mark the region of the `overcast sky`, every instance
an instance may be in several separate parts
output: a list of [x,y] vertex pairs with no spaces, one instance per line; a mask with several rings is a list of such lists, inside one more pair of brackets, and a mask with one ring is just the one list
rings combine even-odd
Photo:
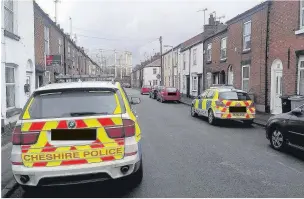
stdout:
[[[95,52],[99,49],[114,49],[123,51],[126,50],[133,52],[133,66],[144,60],[146,55],[150,56],[159,51],[159,44],[158,37],[163,36],[163,45],[176,45],[202,32],[202,28],[204,23],[204,16],[203,12],[196,12],[201,9],[207,8],[206,15],[206,23],[211,12],[216,11],[216,17],[225,15],[225,18],[220,20],[224,22],[262,2],[262,0],[196,0],[61,0],[58,4],[58,23],[64,28],[65,32],[70,33],[70,26],[69,17],[72,17],[72,33],[77,35],[77,44],[90,50],[90,52]],[[36,0],[43,10],[47,13],[54,19],[54,0]]]

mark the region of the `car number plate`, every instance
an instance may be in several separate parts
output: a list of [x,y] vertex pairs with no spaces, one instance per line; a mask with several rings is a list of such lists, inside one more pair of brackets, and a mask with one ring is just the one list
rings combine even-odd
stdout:
[[246,114],[244,113],[233,113],[233,116],[244,116]]

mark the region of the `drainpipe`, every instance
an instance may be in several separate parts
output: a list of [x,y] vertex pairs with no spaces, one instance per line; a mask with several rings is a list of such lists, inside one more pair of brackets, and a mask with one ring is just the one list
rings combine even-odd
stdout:
[[265,57],[265,111],[266,113],[270,113],[270,105],[268,105],[268,73],[268,55],[269,39],[269,27],[270,21],[269,23],[270,7],[271,3],[269,0],[267,8],[267,19],[266,36],[266,40]]
[[189,88],[189,97],[191,97],[191,91],[192,93],[191,88],[191,81],[192,83],[191,79],[192,81],[191,76],[191,48],[189,48],[189,77],[190,81],[189,85],[190,83]]

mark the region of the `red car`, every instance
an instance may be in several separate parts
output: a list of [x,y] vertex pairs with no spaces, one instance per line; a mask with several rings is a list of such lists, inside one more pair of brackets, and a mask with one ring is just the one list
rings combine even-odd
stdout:
[[157,100],[163,103],[163,102],[168,101],[175,101],[179,103],[181,98],[181,96],[180,92],[177,88],[169,87],[165,87],[160,91],[162,92],[159,92],[157,96]]
[[141,91],[141,95],[145,94],[149,94],[149,93],[151,90],[151,86],[147,85],[143,85],[145,86],[142,86]]

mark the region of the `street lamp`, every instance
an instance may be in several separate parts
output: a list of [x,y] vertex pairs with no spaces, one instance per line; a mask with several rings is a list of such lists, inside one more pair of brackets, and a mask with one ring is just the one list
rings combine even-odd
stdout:
[[171,74],[172,78],[171,79],[173,88],[174,86],[174,72],[173,59],[173,49],[174,47],[170,45],[164,45],[164,47],[171,47],[172,55],[172,67]]

